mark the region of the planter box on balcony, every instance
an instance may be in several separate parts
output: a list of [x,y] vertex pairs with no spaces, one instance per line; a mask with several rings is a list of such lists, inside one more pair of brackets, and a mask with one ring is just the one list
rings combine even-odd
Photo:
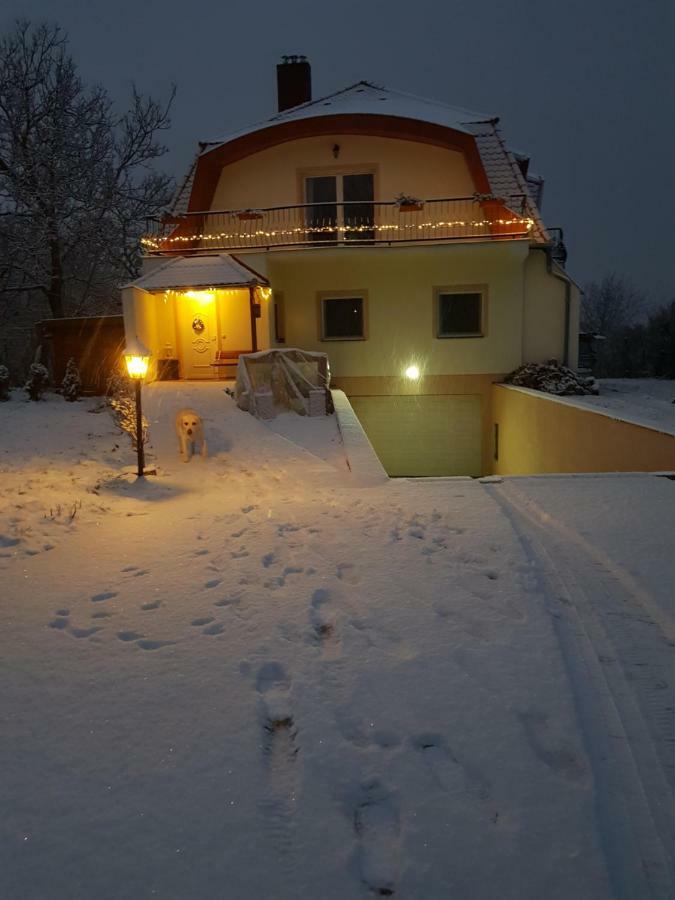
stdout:
[[255,220],[259,220],[263,218],[262,213],[258,212],[249,211],[237,212],[237,219],[244,221]]
[[423,204],[400,204],[398,207],[399,212],[410,212],[421,211],[423,208]]

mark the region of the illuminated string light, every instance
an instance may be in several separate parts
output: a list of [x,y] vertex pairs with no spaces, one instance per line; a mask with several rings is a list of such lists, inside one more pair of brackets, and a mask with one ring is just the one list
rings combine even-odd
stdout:
[[340,235],[366,233],[389,233],[433,231],[444,229],[448,230],[462,228],[476,229],[481,228],[518,226],[521,230],[512,233],[529,232],[535,225],[533,218],[514,217],[506,219],[456,220],[417,223],[391,224],[338,225],[312,226],[307,225],[269,230],[259,228],[251,231],[197,233],[159,238],[148,235],[141,237],[141,245],[148,249],[160,250],[167,245],[193,243],[197,241],[210,242],[232,241],[237,242],[264,239],[292,238],[301,235],[332,234]]

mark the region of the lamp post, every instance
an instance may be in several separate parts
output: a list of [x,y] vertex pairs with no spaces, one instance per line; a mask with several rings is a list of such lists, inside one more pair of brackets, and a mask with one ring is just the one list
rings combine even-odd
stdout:
[[136,424],[137,464],[137,477],[144,477],[144,454],[141,396],[141,388],[143,380],[147,373],[150,353],[138,340],[128,344],[124,354],[125,361],[128,374],[134,382],[135,390]]

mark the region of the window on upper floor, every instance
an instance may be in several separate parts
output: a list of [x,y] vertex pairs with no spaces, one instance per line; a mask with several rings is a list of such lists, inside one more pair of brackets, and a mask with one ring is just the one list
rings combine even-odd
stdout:
[[365,292],[353,293],[334,294],[319,294],[321,331],[321,340],[364,340],[366,336],[366,303]]
[[486,313],[486,298],[487,292],[484,286],[462,286],[435,289],[435,319],[436,337],[441,338],[464,337],[481,337],[485,335]]
[[374,175],[370,173],[345,173],[341,174],[319,175],[305,177],[305,197],[307,205],[307,221],[311,240],[333,242],[338,240],[361,241],[369,241],[374,239]]

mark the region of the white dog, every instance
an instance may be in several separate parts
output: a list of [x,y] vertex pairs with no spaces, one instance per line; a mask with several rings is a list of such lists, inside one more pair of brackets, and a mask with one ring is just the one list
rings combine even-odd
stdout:
[[184,462],[188,462],[194,453],[199,452],[204,459],[207,455],[207,448],[202,420],[199,414],[191,409],[183,409],[177,414],[175,422],[179,443],[180,454]]

